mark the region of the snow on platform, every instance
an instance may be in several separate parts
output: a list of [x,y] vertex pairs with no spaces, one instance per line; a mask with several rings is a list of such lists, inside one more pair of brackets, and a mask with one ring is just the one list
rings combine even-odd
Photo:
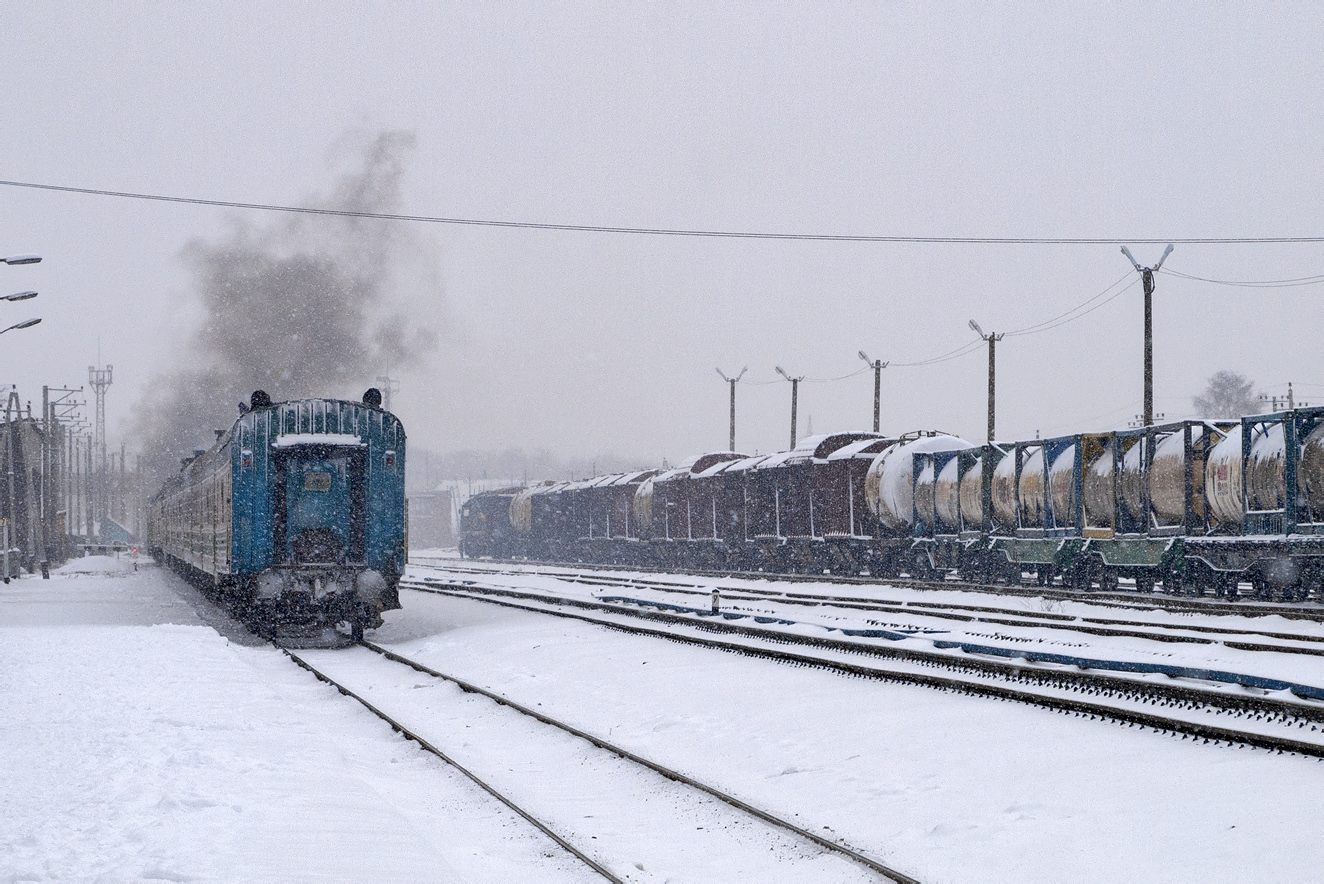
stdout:
[[185,584],[163,570],[104,557],[76,560],[45,581],[27,577],[0,588],[0,742],[5,766],[0,782],[0,881],[87,880],[353,881],[588,880],[547,841],[443,764],[401,739],[354,702],[344,700],[268,646],[241,646],[205,623],[226,621]]

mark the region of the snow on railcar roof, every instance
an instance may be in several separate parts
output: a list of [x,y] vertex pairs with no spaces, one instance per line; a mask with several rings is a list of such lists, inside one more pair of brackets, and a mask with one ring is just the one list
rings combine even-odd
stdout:
[[272,447],[281,448],[303,445],[313,445],[351,447],[364,447],[364,443],[357,434],[335,433],[288,433],[278,435],[272,442]]

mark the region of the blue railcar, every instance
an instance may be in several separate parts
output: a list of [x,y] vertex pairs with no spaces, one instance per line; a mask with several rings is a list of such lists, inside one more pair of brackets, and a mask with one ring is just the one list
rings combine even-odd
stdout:
[[397,585],[405,563],[405,433],[398,418],[380,408],[378,391],[370,390],[361,403],[328,399],[310,399],[273,403],[260,391],[253,396],[253,406],[205,452],[197,452],[153,498],[149,506],[149,543],[155,555],[222,595],[237,613],[269,633],[282,626],[323,628],[346,622],[355,634],[381,623],[380,612],[399,607]]

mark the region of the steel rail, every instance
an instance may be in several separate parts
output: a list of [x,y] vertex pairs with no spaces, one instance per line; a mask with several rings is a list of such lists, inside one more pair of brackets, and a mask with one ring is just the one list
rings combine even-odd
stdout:
[[[1324,758],[1324,745],[1214,726],[980,682],[864,666],[801,653],[756,646],[606,620],[584,614],[539,607],[511,599],[525,594],[456,585],[440,587],[401,581],[407,588],[576,620],[624,632],[834,671],[854,676],[905,683],[1036,705],[1059,711],[1118,721],[1198,738]],[[903,649],[893,649],[836,640],[806,637],[706,621],[697,623],[689,619],[650,612],[631,612],[576,600],[529,596],[531,600],[597,610],[783,644],[804,644],[831,650],[879,656],[1006,679],[1029,681],[1063,689],[1119,696],[1130,695],[1141,701],[1282,719],[1284,723],[1299,719],[1299,727],[1324,721],[1324,709],[1258,697],[1240,696],[1094,674],[1052,669],[1034,669],[987,660],[964,659]]]
[[[729,587],[723,598],[748,601],[768,601],[808,607],[827,605],[843,608],[890,613],[913,613],[940,619],[1014,626],[1042,625],[1029,621],[1045,621],[1054,628],[1101,636],[1142,638],[1174,643],[1214,644],[1216,639],[1175,634],[1179,632],[1196,632],[1222,636],[1260,636],[1285,640],[1324,644],[1324,636],[1317,636],[1188,624],[1168,624],[1030,611],[1014,611],[1003,608],[958,604],[876,600],[859,597],[783,592],[752,587]],[[607,576],[590,578],[574,573],[501,571],[470,568],[415,564],[424,567],[460,574],[509,575],[532,573],[569,582],[623,588],[638,588],[682,594],[707,595],[712,588],[700,585]],[[1224,645],[1242,650],[1291,653],[1324,656],[1324,649],[1220,640]],[[974,616],[983,613],[998,614],[1003,617]],[[1142,629],[1126,629],[1118,627],[1138,627]]]
[[404,737],[415,742],[421,747],[458,771],[504,805],[536,828],[577,859],[614,884],[625,884],[624,880],[570,843],[560,835],[430,742],[387,714],[357,693],[333,679],[287,648],[280,647],[281,651],[295,663],[315,676],[319,680],[332,686],[342,694],[354,699]]
[[[973,590],[1001,595],[1018,596],[1030,595],[1066,601],[1088,600],[1093,603],[1126,608],[1146,607],[1181,612],[1223,613],[1244,616],[1278,615],[1291,619],[1324,621],[1324,606],[1317,603],[1267,603],[1248,600],[1232,603],[1197,597],[1156,592],[1149,593],[1095,590],[1066,590],[1032,584],[1000,584],[953,580],[937,580],[896,576],[866,576],[831,574],[811,574],[753,571],[735,571],[693,568],[663,568],[638,565],[620,565],[589,562],[566,563],[553,561],[492,559],[491,562],[517,566],[543,566],[585,570],[627,570],[658,574],[679,574],[708,577],[723,577],[774,582],[814,582],[869,586],[886,585],[925,590]],[[425,560],[445,563],[453,560],[433,557]]]
[[916,880],[846,845],[819,835],[717,788],[662,765],[589,733],[459,678],[439,671],[364,639],[360,644],[386,658],[433,677],[454,683],[464,691],[477,694],[586,741],[598,747],[651,770],[667,778],[708,794],[771,825],[782,828],[821,847],[844,856],[900,884],[919,884]]

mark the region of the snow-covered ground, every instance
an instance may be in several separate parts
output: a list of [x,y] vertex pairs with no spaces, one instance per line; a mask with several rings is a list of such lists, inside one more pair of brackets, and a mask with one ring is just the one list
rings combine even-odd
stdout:
[[[609,631],[584,623],[406,590],[375,640],[709,782],[865,851],[924,881],[1219,881],[1324,879],[1317,821],[1324,810],[1324,764],[1296,756],[1210,745],[1009,703],[863,680]],[[0,785],[0,880],[590,880],[593,876],[460,776],[230,623],[188,587],[162,570],[104,559],[79,561],[46,581],[26,577],[0,590],[0,745],[7,763]],[[647,861],[659,848],[641,843],[636,855],[613,855],[611,865],[634,880],[749,880],[730,866],[715,867],[679,845],[665,850],[665,870]],[[538,799],[577,838],[593,841],[596,813],[578,806],[576,769],[535,772],[552,783]],[[467,700],[448,706],[446,728],[486,751],[497,742],[490,718],[464,719]]]
[[[307,881],[592,880],[539,834],[442,763],[399,738],[386,725],[293,665],[277,651],[247,639],[178,578],[152,566],[133,573],[129,561],[100,558],[75,561],[46,581],[28,578],[0,587],[0,748],[5,762],[0,784],[0,881]],[[203,618],[219,625],[248,646],[217,633]]]

